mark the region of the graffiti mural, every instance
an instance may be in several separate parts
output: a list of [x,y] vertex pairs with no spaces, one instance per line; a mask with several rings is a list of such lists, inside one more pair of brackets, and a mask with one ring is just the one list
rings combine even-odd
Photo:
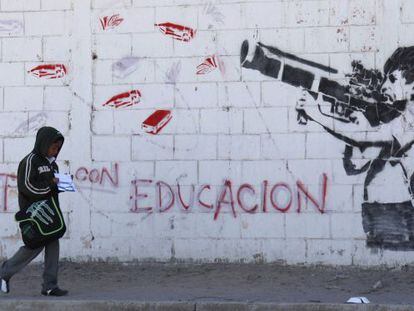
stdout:
[[139,58],[137,57],[124,57],[112,65],[112,70],[115,77],[123,79],[124,78],[130,75],[138,69]]
[[103,30],[113,29],[120,25],[124,20],[120,15],[121,14],[115,14],[111,16],[105,16],[101,18],[100,19],[101,26]]
[[196,74],[199,75],[207,74],[212,71],[219,67],[219,64],[216,56],[214,54],[213,56],[207,57],[201,64],[197,66],[197,69]]
[[192,28],[176,24],[170,22],[166,22],[166,23],[155,24],[155,26],[159,27],[160,31],[167,36],[169,36],[176,40],[186,42],[188,42],[193,39],[196,33],[196,30],[192,29]]
[[130,91],[118,94],[112,97],[106,102],[102,106],[107,106],[115,108],[126,107],[128,107],[140,103],[141,96],[141,92],[138,90],[132,90]]
[[142,129],[146,132],[150,134],[156,135],[157,134],[169,123],[172,118],[172,115],[170,110],[156,110],[155,112],[150,115],[147,119],[143,121],[142,125]]
[[67,69],[65,65],[63,64],[46,64],[44,65],[40,65],[35,67],[28,71],[28,73],[38,78],[49,79],[57,79],[65,77],[67,73]]
[[117,188],[119,185],[119,164],[115,162],[113,168],[111,171],[111,174],[109,168],[103,167],[100,169],[95,168],[79,167],[76,171],[74,177],[77,182],[78,182],[80,187],[86,184],[89,185],[97,185],[101,187],[105,187]]
[[[268,180],[263,180],[260,187],[255,187],[249,183],[245,183],[239,186],[235,186],[231,180],[225,180],[222,185],[215,189],[211,184],[195,185],[190,185],[189,190],[188,198],[185,198],[180,184],[172,185],[163,181],[156,181],[149,179],[135,179],[131,181],[131,192],[130,196],[131,206],[131,212],[138,213],[151,213],[156,212],[163,213],[172,209],[175,205],[180,207],[187,211],[197,206],[211,210],[214,214],[214,220],[217,220],[219,216],[224,210],[228,210],[236,219],[238,207],[243,212],[252,214],[257,213],[267,213],[272,209],[278,212],[285,213],[292,211],[299,213],[302,212],[304,202],[308,202],[309,206],[313,206],[321,215],[325,212],[326,202],[328,191],[328,178],[326,174],[322,174],[322,181],[320,192],[318,196],[311,193],[305,186],[301,180],[297,180],[294,188],[283,182],[276,183],[271,185]],[[148,206],[148,198],[155,200],[152,205]],[[154,195],[150,195],[151,189]],[[292,208],[295,202],[296,207]],[[215,199],[211,200],[211,195]],[[210,197],[210,202],[207,198]]]
[[[211,2],[206,4],[203,10],[203,13],[211,19],[212,23],[223,25],[225,20],[225,17],[220,11],[214,3],[215,2]],[[210,23],[208,28],[210,29],[214,26],[211,24]]]
[[1,207],[0,210],[5,211],[7,211],[11,209],[10,198],[12,195],[12,200],[14,204],[12,204],[14,208],[13,209],[17,207],[17,177],[15,174],[1,173],[0,174],[0,191],[1,195],[0,200]]
[[32,117],[27,121],[25,121],[19,124],[14,131],[16,135],[25,135],[31,132],[35,132],[36,131],[43,126],[45,126],[47,121],[48,116],[45,112],[41,112],[39,113],[38,113]]
[[180,74],[182,65],[181,66],[181,61],[176,61],[178,62],[174,62],[165,74],[165,83],[170,84],[176,84],[179,79]]
[[23,32],[23,22],[19,20],[0,20],[0,33],[4,33],[15,34]]
[[[303,95],[297,102],[296,110],[298,123],[305,126],[310,122],[316,124],[329,134],[344,143],[343,167],[348,175],[365,174],[362,210],[362,224],[367,237],[367,246],[396,250],[414,250],[414,169],[408,160],[414,141],[407,129],[413,128],[414,112],[411,107],[414,101],[414,47],[402,47],[397,49],[385,63],[383,72],[367,69],[359,62],[352,62],[352,72],[347,77],[349,82],[345,86],[326,76],[338,73],[336,69],[303,59],[270,46],[258,43],[253,47],[245,40],[241,47],[241,64],[243,68],[256,70],[265,75],[303,90]],[[375,182],[381,174],[399,171],[404,187],[404,200],[395,199],[385,200],[380,198],[379,193],[393,190],[375,187]],[[357,165],[356,153],[362,154],[374,151],[375,156],[366,157],[363,165]],[[353,135],[348,133],[362,133],[368,130],[381,134],[371,139],[366,135],[363,140],[360,135]],[[397,180],[389,180],[386,182],[395,184]],[[343,124],[336,127],[331,124]]]

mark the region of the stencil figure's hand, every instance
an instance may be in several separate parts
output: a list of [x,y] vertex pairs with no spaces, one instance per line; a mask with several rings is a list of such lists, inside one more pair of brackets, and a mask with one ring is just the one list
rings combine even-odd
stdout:
[[298,113],[296,117],[296,121],[298,121],[298,124],[304,125],[308,124],[308,115],[306,114],[305,107],[305,98],[304,100],[301,96],[296,103],[296,112]]
[[297,113],[297,120],[298,124],[305,125],[306,125],[311,118],[308,113],[309,109],[309,107],[313,106],[314,108],[316,105],[316,101],[306,90],[302,90],[302,93],[300,97],[297,101],[295,109],[296,109]]

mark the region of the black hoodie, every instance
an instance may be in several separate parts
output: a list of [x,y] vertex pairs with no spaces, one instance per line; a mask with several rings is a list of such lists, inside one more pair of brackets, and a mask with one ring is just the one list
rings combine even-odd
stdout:
[[64,139],[63,135],[59,131],[52,127],[43,127],[38,130],[33,151],[26,156],[19,164],[17,177],[19,205],[21,211],[25,211],[33,203],[37,201],[47,199],[53,196],[53,197],[58,207],[59,206],[57,185],[53,181],[54,173],[58,171],[58,167],[54,159],[49,160],[47,157],[47,152],[50,146],[56,141],[61,140],[63,145]]

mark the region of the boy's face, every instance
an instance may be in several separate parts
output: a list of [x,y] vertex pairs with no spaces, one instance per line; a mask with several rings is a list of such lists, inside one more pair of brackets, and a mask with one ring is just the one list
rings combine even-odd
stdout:
[[47,153],[47,157],[56,157],[59,151],[62,146],[62,141],[60,140],[51,144],[49,148],[48,149]]
[[399,101],[406,101],[406,111],[402,115],[402,119],[405,128],[411,131],[414,129],[414,83],[408,83],[406,79],[402,76],[402,71],[396,70],[388,75],[387,79],[382,86],[381,90],[383,95],[387,98],[387,104],[392,105]]
[[413,101],[414,89],[414,83],[407,83],[407,80],[402,76],[402,72],[400,70],[396,70],[388,75],[387,79],[384,83],[381,88],[382,92],[387,98],[390,103],[391,104],[397,101],[405,100],[409,103]]

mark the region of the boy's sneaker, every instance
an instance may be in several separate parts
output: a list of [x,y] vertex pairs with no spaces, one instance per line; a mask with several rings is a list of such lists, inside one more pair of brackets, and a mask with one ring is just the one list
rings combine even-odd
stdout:
[[5,293],[9,293],[9,281],[7,281],[1,278],[0,280],[1,284],[0,282],[0,288],[1,292]]
[[53,288],[55,289],[46,290],[42,290],[41,293],[42,295],[49,296],[64,296],[68,294],[68,292],[69,291],[58,288]]

